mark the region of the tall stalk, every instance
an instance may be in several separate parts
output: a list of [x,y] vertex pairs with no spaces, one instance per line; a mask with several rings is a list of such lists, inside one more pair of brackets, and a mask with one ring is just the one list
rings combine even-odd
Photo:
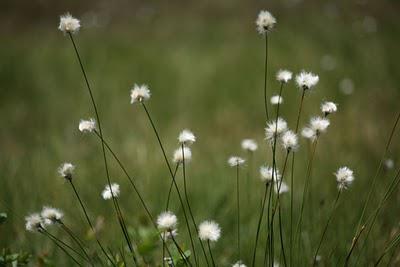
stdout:
[[367,244],[367,240],[370,234],[378,216],[380,211],[382,208],[384,204],[395,190],[400,182],[400,168],[396,173],[391,182],[384,195],[380,201],[377,208],[375,210],[365,221],[365,225],[369,224],[369,221],[371,221],[366,234],[365,233],[365,238],[363,242],[363,245],[361,246],[359,255],[357,258],[356,263],[358,263],[359,258],[362,252],[366,246]]
[[114,197],[114,193],[111,186],[111,182],[108,168],[107,159],[105,151],[105,146],[103,141],[103,137],[101,125],[101,121],[99,116],[96,103],[87,77],[86,72],[84,67],[79,53],[73,37],[71,32],[67,32],[73,45],[74,49],[76,55],[88,90],[93,108],[95,112],[97,123],[98,121],[99,134],[102,141],[101,144],[104,163],[105,167],[107,182],[112,196],[114,207],[118,220],[120,224],[123,235],[127,243],[134,260],[135,264],[137,265],[131,241],[127,232],[125,231],[126,227],[125,222],[123,216],[118,207],[118,200]]
[[365,202],[364,203],[361,215],[356,228],[355,236],[353,237],[353,241],[350,249],[346,257],[346,263],[344,264],[347,264],[350,258],[356,244],[357,243],[354,243],[355,238],[358,234],[360,231],[360,227],[362,227],[362,223],[367,207],[372,196],[373,189],[375,188],[375,184],[378,176],[382,168],[383,164],[383,162],[386,156],[393,138],[395,132],[400,119],[400,111],[399,111],[395,120],[392,128],[387,142],[381,158],[379,164],[372,181],[371,186],[369,191]]
[[[186,161],[184,151],[184,145],[182,142],[181,149],[183,157],[182,166],[183,177],[184,187],[184,192],[185,198],[188,208],[191,219],[196,231],[197,234],[198,230],[198,227],[193,214],[190,204],[188,192],[187,188],[186,175]],[[198,239],[200,243],[203,254],[207,264],[208,267],[209,265],[208,258],[202,241],[198,235]]]
[[111,262],[113,266],[116,266],[114,262],[111,258],[106,251],[104,247],[100,241],[97,235],[97,232],[92,223],[89,217],[84,204],[83,203],[77,190],[72,180],[73,179],[68,179],[69,182],[73,190],[75,195],[84,214],[87,222],[91,229],[91,230],[95,237],[97,243],[101,250],[108,260],[109,261]]
[[329,225],[331,220],[332,220],[334,212],[336,211],[339,198],[342,190],[340,189],[339,189],[333,205],[333,207],[330,214],[326,224],[323,231],[320,239],[316,250],[313,259],[313,266],[317,265],[316,264],[318,253],[323,241]]
[[315,154],[319,136],[317,135],[316,139],[314,141],[313,147],[309,162],[308,164],[307,173],[304,186],[303,189],[303,193],[299,218],[299,220],[296,229],[297,238],[298,246],[300,242],[300,241],[303,213],[305,204],[306,194],[307,196],[312,170],[313,162]]
[[237,164],[236,167],[236,188],[237,212],[237,241],[238,255],[238,259],[241,260],[241,256],[240,233],[240,194],[239,175],[239,164]]
[[158,141],[161,150],[168,168],[169,172],[174,183],[175,188],[177,192],[181,207],[184,215],[185,221],[189,235],[193,252],[194,258],[195,258],[196,266],[198,266],[197,258],[191,231],[187,216],[186,211],[179,188],[178,187],[173,173],[167,156],[166,155],[165,150],[163,146],[158,132],[153,121],[147,108],[144,102],[141,102],[142,105],[150,123]]
[[277,199],[273,208],[271,218],[271,224],[273,224],[275,214],[277,209],[278,209],[279,230],[280,238],[280,243],[282,254],[282,255],[284,262],[284,266],[287,266],[286,254],[285,253],[283,238],[282,225],[281,215],[280,212],[281,212],[280,197],[281,186],[283,181],[289,155],[290,151],[289,149],[286,154],[282,170],[282,173],[281,180],[276,182],[277,192]]
[[215,267],[216,266],[212,252],[210,244],[210,242],[208,239],[207,243],[209,252],[212,262],[212,266]]
[[55,236],[49,232],[44,228],[40,228],[40,231],[44,232],[46,235],[56,241],[63,246],[73,252],[78,256],[87,262],[90,263],[90,261],[84,256],[71,246]]
[[264,78],[264,103],[265,109],[266,119],[269,120],[268,106],[267,93],[267,81],[268,63],[268,35],[265,35],[265,55]]
[[[294,196],[294,175],[295,157],[295,153],[292,154],[291,174],[290,185],[291,183],[290,189],[291,187],[290,194],[290,248],[289,246],[290,252],[290,267],[292,267],[293,261],[293,216]],[[303,106],[304,98],[306,90],[304,89],[303,89],[301,98],[298,112],[297,117],[295,130],[295,134],[299,133],[298,132],[299,127],[299,123]]]
[[46,231],[42,231],[45,229],[41,230],[40,229],[40,234],[41,233],[47,237],[59,248],[70,258],[79,266],[84,266],[74,258],[62,245],[57,242],[57,239],[54,239],[52,235],[48,235],[50,234]]
[[[151,222],[152,225],[158,233],[159,238],[160,238],[164,245],[165,242],[161,235],[158,231],[157,224],[156,224],[152,215],[144,200],[144,199],[139,190],[134,182],[134,179],[130,176],[125,167],[122,163],[121,161],[113,150],[110,146],[106,141],[106,140],[102,139],[98,131],[94,129],[94,132],[96,135],[104,144],[113,157],[117,162],[119,166],[122,170],[126,176],[134,190],[139,198],[140,202],[144,209]],[[171,254],[167,246],[167,251],[170,256],[171,256]],[[176,174],[176,169],[175,172]]]
[[61,227],[71,238],[78,246],[82,251],[89,262],[91,266],[94,266],[89,255],[88,254],[82,243],[83,243],[73,232],[70,228],[65,225],[62,221],[57,222],[59,223]]
[[[274,137],[272,151],[273,162],[272,167],[272,186],[274,186],[275,180],[278,178],[274,176],[277,172],[276,161],[276,149],[278,134],[277,132],[278,128],[278,122],[280,107],[280,101],[278,101],[276,112]],[[268,230],[269,228],[268,237],[269,235],[270,244],[269,249],[270,247],[270,263],[273,262],[274,254],[274,231],[273,216],[271,222],[270,219],[270,210],[272,207],[272,187],[271,189],[269,194],[267,224],[269,225]],[[279,100],[281,99],[283,88],[284,83],[282,81],[280,85],[279,96]]]
[[[256,230],[256,234],[255,243],[253,251],[252,263],[252,267],[256,266],[255,265],[256,255],[259,237],[260,230],[262,222],[263,216],[264,218],[264,213],[267,196],[269,187],[269,183],[266,183],[264,193],[264,195],[262,199],[260,213]],[[272,186],[271,189],[269,190],[272,190]]]

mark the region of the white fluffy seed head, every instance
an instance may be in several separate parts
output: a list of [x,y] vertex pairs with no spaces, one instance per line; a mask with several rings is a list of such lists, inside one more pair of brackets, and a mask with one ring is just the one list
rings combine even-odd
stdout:
[[251,139],[244,139],[243,141],[242,139],[241,145],[242,149],[246,151],[253,152],[257,150],[258,148],[258,146],[255,140]]
[[115,183],[113,183],[112,182],[111,187],[107,184],[102,192],[102,195],[103,199],[107,200],[112,198],[114,196],[115,198],[119,197],[120,193],[120,188],[119,184]]
[[262,182],[269,183],[273,181],[271,180],[277,181],[281,179],[281,176],[278,170],[276,168],[273,176],[273,168],[268,166],[261,166],[259,172],[260,170],[260,178]]
[[274,189],[276,194],[278,193],[279,190],[279,194],[283,194],[289,192],[289,188],[287,184],[284,182],[279,181],[275,183]]
[[240,261],[236,262],[236,263],[231,266],[233,267],[246,267],[246,265],[241,262],[243,261]]
[[281,104],[283,103],[283,99],[282,97],[278,95],[275,95],[271,97],[270,102],[273,105]]
[[131,104],[138,102],[142,102],[147,101],[150,97],[151,96],[149,88],[147,85],[143,84],[142,85],[134,84],[133,88],[131,90]]
[[328,114],[335,113],[337,110],[337,105],[335,103],[331,102],[326,101],[328,102],[324,102],[321,104],[321,108],[322,114],[323,112],[325,116],[330,115]]
[[287,122],[281,118],[276,119],[278,120],[274,120],[268,123],[267,122],[267,127],[265,129],[266,140],[267,140],[271,143],[273,143],[275,138],[277,138],[286,131],[287,131]]
[[389,158],[384,161],[384,165],[387,170],[389,170],[393,169],[395,164],[394,165],[394,160],[390,158]]
[[81,25],[79,20],[73,17],[68,13],[67,14],[60,16],[60,21],[58,29],[64,33],[75,33],[79,31]]
[[173,161],[176,163],[183,163],[183,159],[184,160],[186,164],[187,163],[191,161],[192,157],[192,153],[190,148],[186,147],[183,147],[183,151],[182,152],[182,147],[176,149],[173,156]]
[[41,212],[41,217],[43,218],[44,222],[46,225],[50,225],[61,221],[64,215],[62,211],[58,209],[46,206],[44,206]]
[[178,139],[179,143],[187,145],[193,144],[196,140],[196,138],[195,136],[190,130],[184,129],[179,135]]
[[245,160],[243,158],[236,156],[231,156],[228,160],[229,167],[230,166],[232,167],[239,166],[245,163]]
[[341,167],[333,174],[337,177],[336,178],[338,185],[338,189],[341,190],[346,189],[351,185],[354,180],[354,175],[352,170],[347,167]]
[[276,19],[275,18],[270,12],[263,10],[264,11],[260,11],[257,18],[256,23],[258,33],[262,35],[265,35],[271,31],[276,23]]
[[289,130],[288,129],[281,137],[281,142],[284,149],[288,151],[293,151],[297,150],[298,146],[298,138],[296,134],[293,131]]
[[216,222],[212,221],[203,221],[199,226],[199,238],[203,241],[210,241],[214,242],[218,240],[220,238],[221,234],[221,230],[219,226]]
[[90,120],[84,120],[82,119],[79,124],[79,131],[84,132],[82,133],[93,132],[95,129],[96,131],[96,121],[92,118],[88,119]]
[[69,163],[66,162],[66,163],[61,164],[59,168],[58,167],[58,172],[60,176],[64,178],[69,180],[72,179],[72,175],[75,169],[75,166],[73,164]]
[[326,130],[330,124],[330,122],[327,118],[317,117],[312,117],[310,121],[310,128],[316,132],[317,134],[317,135],[326,131]]
[[26,217],[25,218],[25,227],[27,231],[33,232],[40,231],[45,228],[45,225],[43,219],[40,215],[39,213],[33,213]]
[[291,72],[287,70],[279,70],[277,73],[276,78],[279,82],[284,83],[288,83],[292,78],[292,74],[293,76],[292,72]]
[[301,73],[296,76],[296,82],[299,88],[303,89],[304,90],[308,90],[315,86],[318,83],[319,79],[318,75],[316,75],[310,72],[302,71]]
[[159,230],[166,231],[171,231],[175,229],[176,229],[178,221],[176,215],[174,214],[170,211],[166,211],[162,213],[157,217],[157,226]]
[[317,133],[312,129],[308,127],[304,127],[302,130],[301,134],[304,138],[309,139],[312,141],[314,141],[316,139],[317,135]]

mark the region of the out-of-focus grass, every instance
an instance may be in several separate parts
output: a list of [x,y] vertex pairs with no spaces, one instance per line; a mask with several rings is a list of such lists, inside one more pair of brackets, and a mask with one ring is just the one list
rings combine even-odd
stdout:
[[[258,166],[266,162],[270,165],[269,150],[263,140],[264,117],[262,95],[263,69],[263,39],[255,33],[253,22],[258,10],[251,14],[218,18],[207,17],[190,20],[190,15],[179,17],[162,16],[148,23],[128,22],[117,27],[83,29],[76,37],[100,111],[105,136],[133,175],[153,214],[157,214],[163,209],[170,179],[155,139],[142,109],[129,104],[129,90],[133,83],[148,83],[153,95],[148,104],[170,156],[177,145],[176,136],[182,128],[191,128],[199,138],[193,148],[193,161],[188,167],[189,188],[192,206],[198,221],[210,218],[219,222],[223,230],[222,240],[215,245],[217,259],[224,264],[235,262],[235,188],[234,171],[227,167],[226,160],[231,153],[246,156],[239,148],[242,138],[255,138],[261,145],[254,158],[242,171],[243,189],[242,237],[246,263],[250,263],[262,187],[258,177]],[[320,7],[314,14],[282,9],[275,13],[278,19],[277,30],[270,35],[269,95],[277,93],[278,85],[273,76],[280,67],[298,72],[303,68],[320,74],[320,84],[307,96],[301,125],[305,124],[310,116],[318,113],[321,100],[331,100],[339,104],[339,112],[333,116],[328,133],[323,135],[318,146],[312,182],[312,201],[305,211],[304,258],[311,257],[336,193],[336,186],[333,172],[344,164],[354,169],[356,176],[355,184],[342,195],[339,207],[321,251],[324,263],[333,265],[342,259],[350,243],[356,222],[398,108],[399,65],[397,46],[400,29],[389,17],[376,17],[377,31],[369,32],[363,13],[351,16],[342,10],[332,13]],[[48,204],[65,210],[66,220],[76,231],[83,233],[87,230],[70,188],[55,173],[60,162],[70,161],[78,165],[74,179],[92,215],[105,217],[104,238],[111,246],[119,246],[123,240],[114,240],[120,233],[110,204],[101,199],[100,193],[106,183],[99,142],[94,136],[81,134],[76,128],[80,119],[94,116],[79,68],[69,40],[53,28],[36,28],[0,42],[0,111],[3,125],[0,129],[0,143],[2,150],[0,157],[0,209],[9,213],[9,222],[0,228],[0,246],[37,253],[51,249],[50,253],[58,253],[42,237],[24,232],[23,216]],[[391,234],[398,226],[397,192],[391,199],[380,216],[359,264],[367,264],[376,257]],[[146,222],[145,215],[136,197],[115,162],[110,160],[112,180],[122,185],[121,204],[129,224],[133,227]],[[284,90],[283,115],[293,129],[300,93],[291,82]],[[308,151],[303,139],[297,158],[294,193],[298,204],[305,174]],[[379,176],[370,207],[375,207],[394,173],[388,170]],[[344,95],[339,89],[340,80],[347,77],[354,82],[354,94]],[[286,238],[288,233],[289,195],[284,195],[283,216]],[[325,70],[321,64],[321,58],[334,58],[334,70]],[[397,163],[399,147],[396,137],[389,154]],[[189,246],[181,216],[180,236],[185,248]],[[172,209],[182,216],[178,203],[175,199]],[[250,188],[245,187],[249,170]],[[334,247],[336,251],[328,258]],[[278,164],[282,165],[281,155]]]

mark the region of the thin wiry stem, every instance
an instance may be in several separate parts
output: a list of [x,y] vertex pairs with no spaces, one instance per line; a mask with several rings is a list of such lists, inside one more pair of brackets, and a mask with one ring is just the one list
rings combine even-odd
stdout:
[[69,182],[80,205],[83,212],[85,216],[86,220],[90,227],[94,235],[98,245],[103,253],[106,257],[113,265],[114,266],[116,266],[114,262],[110,257],[104,248],[97,235],[97,232],[94,227],[89,217],[84,204],[83,203],[77,190],[72,180],[73,179],[68,179]]
[[[157,232],[158,232],[157,224],[156,224],[152,215],[144,200],[144,199],[136,185],[133,178],[129,174],[119,158],[110,146],[106,141],[106,140],[102,139],[98,131],[96,129],[94,132],[98,138],[104,142],[104,144],[113,157],[117,162],[120,167],[126,176],[137,195],[145,211],[151,222],[151,223]],[[159,237],[163,243],[164,245],[164,241],[160,233],[159,232]],[[170,256],[172,256],[170,252],[167,247],[167,251]]]
[[392,128],[387,142],[383,153],[377,169],[373,178],[370,189],[367,196],[366,200],[364,203],[361,215],[357,225],[356,231],[356,235],[358,231],[359,232],[367,207],[372,196],[372,193],[375,188],[375,184],[378,176],[382,168],[383,164],[383,162],[386,156],[393,138],[395,132],[400,119],[400,112],[399,112],[395,120]]
[[210,242],[208,239],[207,243],[209,251],[210,256],[212,261],[212,266],[215,267],[216,266],[212,252],[210,244]]
[[[395,120],[391,131],[387,142],[383,153],[379,164],[371,185],[370,189],[368,193],[366,201],[364,203],[361,215],[357,226],[355,236],[359,232],[359,228],[361,227],[365,212],[369,202],[372,195],[372,192],[375,187],[375,184],[378,176],[382,168],[383,164],[383,162],[389,149],[391,143],[398,124],[400,119],[400,112],[399,112]],[[345,265],[347,265],[352,253],[354,250],[356,244],[352,241],[352,244],[346,257],[346,260]],[[356,239],[353,236],[353,241]]]
[[[186,173],[186,163],[184,151],[184,144],[182,144],[181,147],[183,158],[182,164],[183,170],[184,191],[185,198],[188,208],[191,219],[197,234],[198,230],[197,224],[196,222],[190,205],[188,191],[187,192]],[[202,251],[206,261],[208,267],[209,265],[208,258],[202,241],[198,235],[198,239],[200,243]]]
[[317,135],[316,139],[314,140],[314,144],[311,156],[308,164],[307,173],[303,190],[303,193],[301,207],[300,211],[299,220],[296,229],[297,239],[300,244],[300,239],[302,224],[303,213],[305,204],[305,201],[308,190],[312,170],[313,162],[315,154],[319,136]]
[[77,261],[63,246],[58,243],[56,239],[53,239],[49,234],[48,236],[48,232],[45,232],[41,230],[40,233],[41,233],[47,237],[59,248],[70,258],[79,266],[82,266],[82,264]]
[[173,235],[172,231],[170,231],[171,238],[176,247],[178,251],[181,256],[181,257],[184,261],[186,265],[188,265],[192,266],[191,262],[190,262],[189,258],[187,258],[185,254],[176,241]]
[[258,221],[256,233],[255,244],[253,252],[252,263],[252,267],[256,266],[255,265],[256,256],[257,248],[259,237],[260,230],[262,222],[262,220],[264,216],[265,205],[267,197],[269,185],[269,183],[266,183],[263,197],[260,211],[260,215]]
[[279,226],[280,240],[280,242],[281,248],[283,260],[284,260],[284,266],[287,266],[287,262],[286,257],[284,246],[282,228],[282,224],[280,212],[281,212],[280,197],[281,186],[283,181],[285,172],[286,170],[287,162],[290,151],[291,150],[288,150],[285,157],[284,164],[282,170],[282,174],[281,179],[277,185],[277,199],[275,203],[275,208],[274,206],[271,221],[271,225],[273,222],[275,213],[278,207]]
[[[274,185],[276,179],[275,175],[277,171],[276,162],[276,149],[278,134],[277,132],[278,128],[278,123],[280,107],[280,102],[278,101],[276,112],[274,137],[272,151],[273,162],[272,167],[272,185]],[[270,221],[270,209],[272,208],[271,203],[272,205],[272,188],[270,191],[268,205],[268,214],[267,218],[268,218],[267,224],[269,225],[268,230],[269,228],[268,237],[269,235],[270,244],[269,249],[270,247],[270,263],[273,262],[274,254],[274,231],[273,216]],[[283,81],[280,85],[279,95],[279,99],[281,99],[284,84]]]
[[378,216],[380,211],[382,208],[384,204],[397,187],[400,181],[400,168],[396,173],[384,195],[380,201],[377,208],[376,209],[367,219],[365,223],[366,226],[371,219],[372,221],[368,228],[368,230],[365,236],[362,247],[361,247],[359,255],[356,262],[357,263],[361,254],[361,253],[366,246],[367,244],[367,240],[370,234]]
[[374,266],[378,266],[381,261],[388,252],[390,252],[390,250],[394,248],[400,244],[400,233],[397,233],[397,234],[389,243],[385,248],[383,252],[376,262],[375,262]]
[[[292,267],[293,261],[293,216],[294,196],[294,175],[295,157],[295,153],[293,153],[292,156],[291,173],[291,177],[290,204],[290,263],[290,267]],[[297,117],[295,130],[295,134],[299,133],[298,132],[300,119],[303,106],[304,98],[306,90],[303,89],[301,98],[298,112]]]
[[239,166],[237,163],[236,170],[236,180],[237,202],[237,240],[238,252],[238,256],[239,260],[241,259],[241,255],[240,236],[240,194],[239,175]]
[[330,214],[326,224],[323,231],[320,239],[316,250],[314,255],[313,262],[313,266],[315,266],[317,262],[317,259],[318,253],[323,241],[329,225],[331,220],[332,220],[334,212],[336,211],[339,198],[341,193],[341,189],[339,189]]
[[268,108],[267,91],[267,81],[268,63],[268,37],[269,36],[265,35],[265,62],[264,71],[265,69],[264,76],[264,103],[265,109],[266,119],[269,120]]
[[141,102],[142,105],[148,118],[154,132],[158,141],[160,147],[166,163],[170,174],[175,186],[182,209],[184,215],[185,221],[189,235],[193,252],[196,263],[196,266],[198,266],[197,258],[191,231],[186,212],[180,191],[177,184],[169,162],[167,157],[158,132],[153,121],[147,108],[144,102]]
[[91,259],[86,250],[82,244],[83,242],[76,236],[75,235],[72,230],[67,227],[62,221],[57,222],[59,223],[61,227],[71,238],[78,246],[82,251],[89,262],[91,266],[92,265],[93,266]]
[[[167,198],[166,205],[166,212],[169,208],[169,207],[171,196],[172,190],[174,186],[174,180],[172,180],[170,184],[170,185]],[[174,175],[173,174],[174,179],[176,178],[176,174],[178,170],[179,166],[179,163],[177,163],[175,168]]]
[[50,237],[55,240],[59,243],[63,245],[63,246],[67,248],[81,258],[86,261],[89,262],[89,260],[84,257],[86,256],[84,256],[71,246],[66,243],[49,232],[45,229],[44,228],[40,228],[40,232],[41,231],[45,233]]
[[135,264],[136,261],[130,238],[125,231],[124,228],[126,228],[123,218],[122,214],[120,214],[118,210],[117,205],[118,200],[114,199],[114,193],[111,186],[111,182],[108,168],[107,159],[105,151],[105,146],[103,141],[103,137],[101,125],[101,122],[94,97],[87,77],[86,72],[84,67],[79,53],[73,37],[70,31],[68,34],[73,45],[74,49],[76,55],[86,84],[95,113],[96,118],[98,125],[100,137],[102,141],[101,144],[103,157],[105,168],[107,181],[112,197],[115,211],[118,219],[120,223],[122,232],[130,250],[132,254]]

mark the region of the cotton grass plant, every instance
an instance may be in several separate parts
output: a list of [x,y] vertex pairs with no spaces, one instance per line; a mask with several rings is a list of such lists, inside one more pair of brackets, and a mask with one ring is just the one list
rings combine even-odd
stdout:
[[[212,220],[204,220],[199,223],[191,194],[191,181],[186,169],[196,163],[193,159],[198,151],[196,147],[197,137],[191,130],[185,129],[178,134],[176,151],[168,151],[148,104],[154,96],[147,84],[134,83],[130,91],[131,109],[143,109],[143,115],[148,121],[164,161],[170,184],[165,189],[165,203],[159,203],[160,210],[150,210],[146,197],[139,188],[134,175],[130,174],[104,134],[95,96],[90,83],[75,39],[81,27],[80,21],[69,14],[60,17],[59,29],[69,38],[89,96],[93,118],[80,120],[77,128],[83,134],[96,138],[100,143],[105,179],[105,188],[96,195],[103,205],[112,205],[119,231],[113,234],[113,238],[124,244],[120,250],[110,246],[96,228],[84,201],[74,181],[80,178],[76,173],[76,166],[68,162],[62,163],[57,172],[72,189],[72,196],[76,201],[76,210],[82,213],[97,243],[96,247],[90,246],[67,223],[69,215],[57,208],[45,205],[40,212],[32,213],[25,218],[25,227],[27,231],[40,234],[52,242],[77,266],[206,266],[222,266],[221,255],[216,255],[213,247],[220,238],[236,236],[235,256],[230,260],[230,265],[235,267],[256,266],[290,266],[311,266],[318,265],[329,256],[327,251],[335,250],[332,244],[327,244],[326,237],[331,228],[340,231],[335,224],[335,215],[342,198],[346,197],[345,191],[350,191],[357,172],[346,166],[338,168],[334,174],[337,192],[328,216],[324,220],[322,231],[311,231],[304,224],[304,213],[311,208],[316,192],[312,192],[313,171],[317,166],[317,145],[330,140],[323,135],[329,135],[329,129],[336,126],[332,114],[338,113],[338,105],[331,101],[324,101],[320,107],[311,107],[323,114],[312,116],[307,124],[301,125],[302,112],[309,92],[317,89],[320,77],[312,72],[303,70],[296,74],[289,70],[279,69],[272,84],[277,92],[268,91],[268,41],[278,20],[268,11],[261,11],[256,20],[256,29],[265,41],[264,83],[263,87],[265,118],[264,131],[259,131],[264,137],[260,145],[255,139],[245,138],[240,144],[245,156],[231,156],[226,162],[235,172],[235,188],[224,188],[228,191],[235,191],[236,205],[235,216],[236,232],[222,232],[220,225]],[[370,204],[373,190],[386,158],[400,118],[400,112],[395,120],[376,173],[363,203],[361,214],[353,236],[342,242],[348,242],[348,252],[339,262],[345,266],[357,263],[357,257],[352,257],[359,243],[363,242],[357,251],[360,255],[367,243],[369,235],[381,210],[400,182],[400,171],[394,176],[385,192],[379,199],[379,204],[369,215],[367,208]],[[127,215],[121,208],[122,195],[130,197],[129,192],[110,174],[110,166],[114,162],[122,171],[134,193],[138,198],[156,239],[154,246],[156,251],[150,260],[139,250],[140,240],[129,230],[139,226],[127,224]],[[243,236],[241,185],[241,169],[247,170],[246,182],[262,188],[256,204],[249,202],[256,224],[251,227],[252,236]],[[375,265],[379,264],[385,256],[400,244],[400,230],[388,242],[376,259]],[[282,116],[284,99],[299,98],[297,112],[288,118]],[[311,148],[306,160],[305,173],[296,172],[296,158],[303,156],[304,142]],[[261,160],[265,163],[259,168],[259,173],[253,177],[253,159],[257,150],[262,152]],[[303,235],[311,235],[313,253],[303,253],[306,244]],[[247,256],[242,247],[243,237],[252,242],[251,253]],[[171,197],[175,193],[179,202],[176,208],[171,203]],[[54,228],[60,228],[70,241],[64,239]],[[244,188],[248,195],[255,194],[249,185]],[[178,219],[181,213],[184,220]],[[268,94],[272,95],[268,103]],[[325,251],[322,244],[328,247]],[[181,232],[187,232],[187,237]],[[333,171],[321,170],[328,173]]]

